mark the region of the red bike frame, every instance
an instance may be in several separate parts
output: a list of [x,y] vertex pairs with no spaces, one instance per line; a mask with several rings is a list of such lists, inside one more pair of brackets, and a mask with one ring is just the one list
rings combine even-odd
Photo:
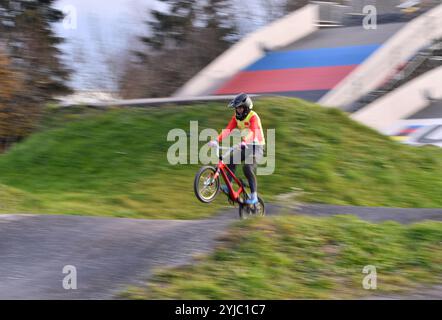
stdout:
[[[224,162],[223,159],[226,156],[219,156],[219,152],[218,150],[219,161],[218,163],[216,172],[213,179],[216,180],[219,176],[221,172],[221,174],[229,190],[229,195],[232,201],[239,202],[239,197],[242,192],[246,192],[243,184],[230,169]],[[238,191],[233,190],[233,183],[231,183],[227,175],[228,174],[232,177],[235,182],[239,187]],[[233,146],[232,148],[229,148],[229,153],[233,151],[234,150]]]

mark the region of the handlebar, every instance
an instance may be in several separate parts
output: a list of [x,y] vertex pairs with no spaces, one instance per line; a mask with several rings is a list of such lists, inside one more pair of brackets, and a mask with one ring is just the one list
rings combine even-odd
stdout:
[[[215,146],[212,147],[217,149],[216,152],[217,157],[221,159],[225,158],[236,149],[237,149],[237,146],[227,147],[221,147],[217,141]],[[220,158],[220,150],[229,150],[225,153],[224,153]]]
[[[235,149],[235,147],[222,147],[218,145],[216,154],[218,158],[224,159],[225,158],[229,156]],[[227,150],[227,152],[226,152],[220,157],[220,150]]]

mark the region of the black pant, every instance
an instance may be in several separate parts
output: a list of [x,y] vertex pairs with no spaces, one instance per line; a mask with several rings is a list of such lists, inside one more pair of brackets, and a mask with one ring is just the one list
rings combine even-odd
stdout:
[[[248,145],[246,149],[237,150],[233,152],[230,157],[228,164],[229,169],[234,173],[236,169],[236,165],[245,162],[243,166],[243,172],[247,179],[252,193],[257,192],[257,181],[255,173],[256,168],[258,163],[263,156],[263,146],[259,145]],[[230,182],[233,178],[228,174]]]

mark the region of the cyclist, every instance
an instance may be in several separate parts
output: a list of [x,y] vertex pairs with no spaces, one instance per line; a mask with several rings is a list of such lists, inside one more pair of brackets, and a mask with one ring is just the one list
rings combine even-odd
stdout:
[[[229,108],[236,109],[229,123],[216,140],[209,142],[209,146],[215,146],[231,134],[233,129],[240,129],[242,140],[230,157],[228,164],[229,169],[235,173],[236,166],[235,159],[239,159],[244,162],[243,171],[248,181],[251,192],[251,198],[245,200],[245,204],[255,204],[258,202],[257,185],[257,180],[255,174],[257,164],[263,156],[265,141],[261,121],[257,113],[253,111],[253,103],[250,97],[246,93],[241,93],[234,98],[228,105]],[[221,188],[224,193],[228,194],[228,189],[226,185],[222,185]],[[229,177],[230,182],[233,177]]]

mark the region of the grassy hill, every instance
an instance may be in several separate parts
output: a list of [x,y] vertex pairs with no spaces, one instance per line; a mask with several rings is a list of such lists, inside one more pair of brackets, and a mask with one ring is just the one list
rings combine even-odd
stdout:
[[[0,157],[0,212],[28,212],[158,218],[190,219],[210,215],[227,203],[222,195],[215,203],[208,205],[200,204],[193,195],[192,182],[199,165],[170,165],[165,154],[172,143],[166,140],[169,130],[179,128],[189,131],[189,121],[199,121],[199,129],[210,128],[223,129],[231,115],[224,104],[212,103],[192,106],[171,106],[147,109],[113,109],[106,111],[92,111],[84,108],[52,110],[44,123],[44,128]],[[293,187],[303,189],[302,201],[336,204],[407,207],[441,207],[442,172],[442,149],[434,147],[417,148],[400,144],[350,120],[346,115],[336,109],[324,109],[297,99],[269,98],[256,101],[255,109],[260,114],[264,128],[276,128],[276,169],[273,175],[259,177],[260,192],[267,201],[273,201],[278,194],[290,192]]]
[[[131,287],[121,294],[124,298],[135,299],[345,299],[413,290],[420,293],[419,286],[428,287],[431,283],[438,282],[442,273],[442,222],[424,222],[411,225],[402,225],[392,222],[377,224],[369,223],[350,216],[336,216],[328,218],[316,218],[296,216],[279,216],[238,222],[223,238],[216,250],[209,255],[198,257],[195,264],[165,270],[160,268],[145,286]],[[376,290],[366,290],[363,286],[363,281],[367,274],[362,272],[365,266],[375,266],[377,275]]]

